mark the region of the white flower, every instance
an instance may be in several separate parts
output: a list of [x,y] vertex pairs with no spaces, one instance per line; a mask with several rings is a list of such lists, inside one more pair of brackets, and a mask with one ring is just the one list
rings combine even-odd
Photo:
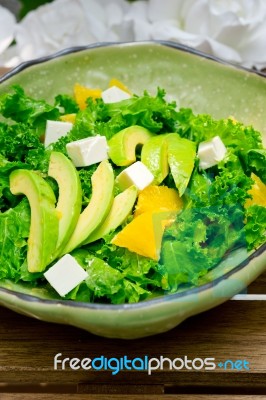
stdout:
[[14,16],[10,11],[5,8],[1,6],[0,7],[0,54],[11,44],[14,38],[15,27],[16,25],[16,20]]
[[85,45],[96,42],[135,41],[152,39],[175,41],[214,55],[223,59],[249,67],[254,67],[261,69],[266,67],[266,0],[138,0],[132,3],[122,0],[55,0],[50,3],[40,7],[28,14],[17,26],[15,35],[16,45],[9,48],[1,56],[1,51],[9,45],[13,39],[12,31],[14,24],[14,18],[0,10],[0,64],[7,66],[14,66],[22,61],[47,55],[68,47]]
[[134,31],[134,40],[138,41],[143,40],[147,40],[151,39],[152,35],[152,26],[148,20],[148,16],[149,4],[147,0],[139,0],[132,3],[130,8],[124,17],[126,21],[131,23]]
[[130,23],[125,23],[124,19],[124,15],[130,5],[125,0],[54,0],[53,2],[42,6],[28,14],[17,27],[16,36],[16,51],[22,61],[50,54],[62,49],[73,46],[81,46],[96,42],[109,41],[117,41],[121,40],[121,36],[127,40],[134,40]]
[[[232,62],[241,64],[247,67],[251,67],[255,66],[259,69],[266,67],[266,0],[260,0],[149,0],[143,31],[143,35],[135,31],[135,35],[142,39],[148,39],[171,40],[190,46]],[[135,22],[135,27],[137,27],[138,22]]]

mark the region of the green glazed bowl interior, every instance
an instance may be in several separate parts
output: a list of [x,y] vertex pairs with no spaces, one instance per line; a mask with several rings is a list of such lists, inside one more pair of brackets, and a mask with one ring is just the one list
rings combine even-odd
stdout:
[[[9,90],[12,85],[19,84],[33,97],[53,102],[55,95],[61,93],[72,93],[73,86],[76,82],[92,87],[106,88],[111,78],[117,78],[130,88],[133,93],[140,94],[145,90],[154,94],[158,87],[165,88],[168,100],[176,100],[179,107],[191,107],[195,113],[207,113],[218,119],[232,116],[248,125],[252,125],[262,133],[264,144],[266,143],[266,79],[258,74],[248,70],[236,67],[186,47],[168,42],[135,42],[112,44],[108,43],[69,49],[55,55],[22,64],[0,79],[0,94]],[[13,283],[9,281],[0,281],[0,304],[20,313],[48,321],[76,326],[102,336],[121,338],[134,338],[147,336],[169,330],[190,316],[211,308],[222,303],[245,288],[266,269],[265,244],[253,253],[249,254],[243,249],[236,250],[206,276],[198,287],[135,304],[113,305],[82,303],[52,299],[45,291],[38,289],[28,289],[26,285]]]

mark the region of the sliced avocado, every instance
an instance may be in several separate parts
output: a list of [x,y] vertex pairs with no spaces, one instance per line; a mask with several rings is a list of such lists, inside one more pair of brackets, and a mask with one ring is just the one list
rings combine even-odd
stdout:
[[109,156],[114,164],[118,166],[128,166],[136,161],[136,149],[138,145],[142,145],[148,141],[153,135],[150,131],[140,126],[135,125],[124,129],[115,134],[108,142],[109,148]]
[[56,199],[53,191],[47,182],[39,175],[35,172],[29,170],[19,169],[12,172],[10,176],[10,190],[15,195],[19,195],[24,194],[28,199],[31,210],[31,220],[28,244],[27,260],[29,272],[42,272],[52,260],[52,255],[55,250],[58,238],[59,223],[57,213],[55,207]]
[[107,160],[103,160],[93,174],[91,179],[92,183],[92,196],[88,205],[80,215],[75,229],[66,246],[61,253],[62,255],[70,252],[77,247],[81,245],[98,226],[102,224],[110,209],[113,202],[114,180],[114,175],[113,170],[110,164]]
[[138,192],[137,188],[133,185],[115,197],[111,208],[106,218],[102,224],[94,231],[92,233],[84,243],[87,244],[95,241],[101,238],[107,234],[111,231],[114,230],[123,223],[130,213],[133,207],[137,197]]
[[189,182],[194,166],[195,159],[196,155],[196,143],[184,138],[181,138],[177,133],[171,133],[166,135],[166,139],[168,146],[168,161],[172,175],[180,196],[182,196]]
[[142,148],[141,155],[141,161],[144,163],[154,176],[154,184],[158,185],[165,179],[169,172],[167,153],[168,145],[166,139],[167,134],[165,135],[158,135],[153,137],[144,144]]
[[56,209],[59,216],[59,231],[56,249],[54,256],[54,259],[65,246],[73,232],[77,223],[81,211],[82,199],[82,192],[80,180],[78,172],[73,164],[63,153],[57,152],[51,152],[48,175],[55,179],[59,188],[59,196]]

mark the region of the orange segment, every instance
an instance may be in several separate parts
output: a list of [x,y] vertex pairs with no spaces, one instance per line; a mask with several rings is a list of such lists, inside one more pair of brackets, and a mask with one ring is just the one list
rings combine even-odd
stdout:
[[131,95],[131,92],[129,90],[122,82],[115,78],[112,78],[109,83],[109,87],[115,86],[126,92]]
[[174,221],[176,216],[176,212],[145,212],[135,218],[127,225],[113,238],[112,243],[120,247],[124,247],[131,251],[143,256],[156,260],[160,258],[161,241],[165,227]]
[[183,206],[183,203],[176,189],[169,188],[166,186],[161,186],[151,185],[146,188],[140,192],[137,203],[134,216],[136,217],[145,212],[164,211],[181,210]]
[[99,98],[101,97],[101,93],[102,93],[101,89],[96,88],[94,89],[83,86],[78,83],[77,82],[74,86],[74,96],[77,103],[80,109],[82,110],[86,108],[86,99],[90,97],[94,99]]
[[161,243],[165,227],[175,221],[177,213],[181,210],[183,203],[178,194],[177,190],[169,188],[165,186],[161,186],[151,185],[140,192],[137,205],[135,210],[134,219],[127,225],[113,238],[112,243],[120,247],[124,247],[131,251],[143,256],[156,260],[160,258]]
[[62,121],[72,123],[74,124],[76,119],[76,114],[74,113],[72,114],[66,114],[61,116],[60,119]]
[[246,208],[252,205],[258,205],[266,207],[266,185],[262,182],[260,178],[253,173],[252,172],[251,177],[254,182],[254,183],[252,187],[249,192],[252,195],[252,199],[247,199],[245,205]]

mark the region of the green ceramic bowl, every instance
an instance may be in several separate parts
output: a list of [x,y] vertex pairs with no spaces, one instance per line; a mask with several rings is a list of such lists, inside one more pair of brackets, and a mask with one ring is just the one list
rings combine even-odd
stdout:
[[[20,84],[34,97],[52,101],[57,93],[70,93],[75,82],[90,86],[106,87],[111,77],[115,77],[125,83],[134,93],[142,93],[145,88],[152,93],[156,92],[157,86],[164,88],[170,97],[177,100],[180,106],[191,107],[197,113],[208,113],[219,119],[232,115],[246,124],[251,124],[263,133],[263,139],[266,144],[266,79],[251,71],[235,67],[186,47],[166,42],[137,42],[121,44],[99,44],[87,47],[69,49],[53,56],[24,63],[0,79],[0,93],[7,91],[12,84]],[[20,313],[47,321],[72,325],[102,336],[118,338],[138,338],[166,331],[174,327],[188,317],[209,309],[222,303],[245,288],[266,269],[266,245],[263,245],[250,255],[243,249],[239,249],[230,255],[219,265],[207,275],[198,287],[136,304],[116,305],[94,304],[55,300],[51,298],[42,290],[29,290],[26,286],[0,280],[0,304]]]

